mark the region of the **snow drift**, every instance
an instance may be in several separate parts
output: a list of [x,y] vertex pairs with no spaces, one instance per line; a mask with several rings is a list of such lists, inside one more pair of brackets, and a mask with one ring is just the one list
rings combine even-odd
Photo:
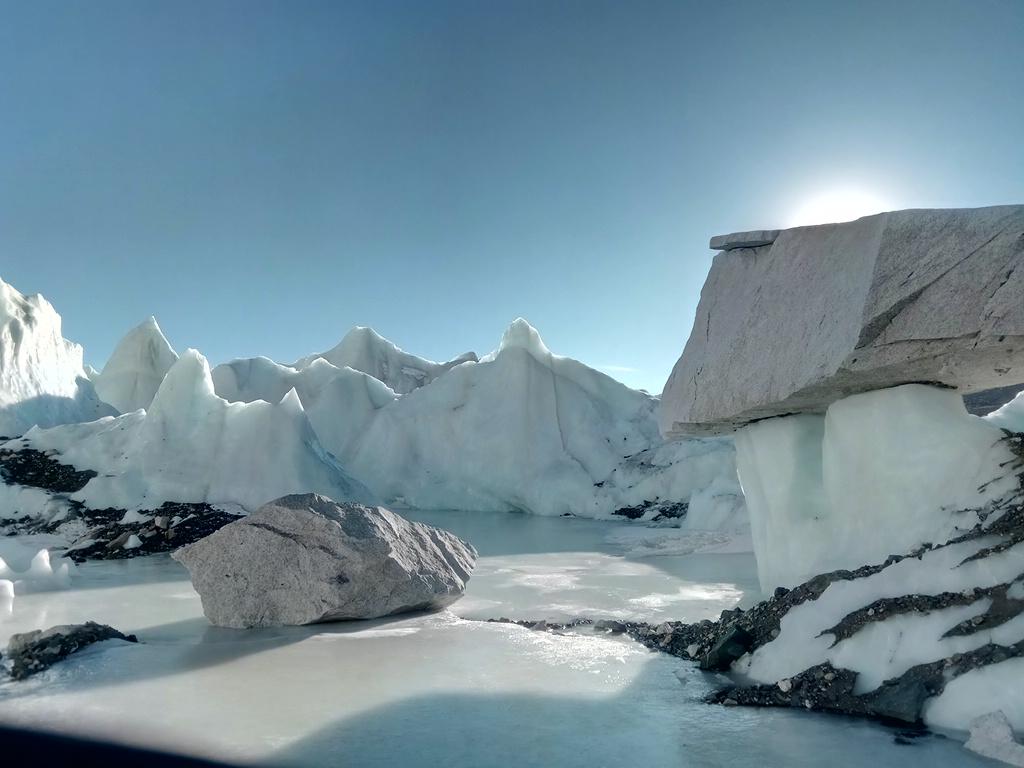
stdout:
[[12,436],[21,434],[33,425],[48,426],[94,419],[114,412],[98,399],[84,367],[82,347],[63,338],[61,319],[50,303],[40,295],[25,296],[0,279],[0,435]]

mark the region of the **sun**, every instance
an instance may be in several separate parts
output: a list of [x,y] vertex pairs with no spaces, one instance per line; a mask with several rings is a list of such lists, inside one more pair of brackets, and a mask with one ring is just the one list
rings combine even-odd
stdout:
[[891,210],[891,206],[881,198],[872,193],[856,189],[834,189],[810,198],[795,211],[788,226],[801,226],[850,221],[865,216]]

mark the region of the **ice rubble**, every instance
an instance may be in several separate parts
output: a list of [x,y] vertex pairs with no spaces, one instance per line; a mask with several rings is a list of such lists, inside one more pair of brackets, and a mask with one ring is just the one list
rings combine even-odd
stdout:
[[178,356],[163,334],[155,318],[151,317],[130,331],[119,343],[101,372],[93,380],[96,391],[101,399],[122,413],[148,408],[166,374],[177,360]]
[[382,382],[398,394],[406,394],[429,383],[448,370],[464,362],[478,360],[475,353],[467,352],[447,362],[437,363],[405,352],[370,328],[366,327],[357,327],[349,331],[335,347],[325,352],[305,357],[292,364],[292,368],[301,369],[318,359],[323,359],[338,368],[348,367],[370,375]]
[[[662,501],[689,501],[696,491],[697,510],[725,504],[725,511],[700,513],[709,523],[734,514],[740,499],[731,445],[724,440],[662,442],[654,416],[658,401],[572,359],[551,354],[534,328],[520,318],[507,329],[497,350],[478,361],[469,359],[428,383],[402,395],[387,385],[396,379],[389,375],[382,381],[349,365],[367,362],[349,358],[315,359],[298,369],[264,359],[238,360],[215,369],[213,377],[220,396],[244,401],[273,400],[290,388],[297,393],[323,446],[382,499],[415,507],[530,512],[545,515],[572,514],[589,517],[608,517],[618,509]],[[345,339],[359,339],[368,360],[386,360],[395,346],[359,328]]]
[[69,560],[61,557],[52,558],[48,550],[9,538],[0,538],[0,615],[10,609],[10,600],[17,594],[55,589],[64,589],[70,587],[71,576],[76,564]]
[[166,501],[219,503],[231,501],[251,510],[280,495],[311,490],[339,499],[368,500],[373,497],[359,482],[351,478],[322,447],[310,425],[297,395],[291,390],[278,402],[228,403],[215,394],[207,360],[195,350],[188,350],[169,370],[147,411],[137,411],[113,418],[46,429],[35,428],[7,447],[28,447],[42,451],[58,451],[61,461],[99,474],[70,497],[94,509],[154,509]]
[[89,420],[112,413],[111,409],[99,401],[83,366],[82,347],[63,338],[60,317],[49,302],[39,294],[26,296],[0,279],[0,435],[12,436],[21,434],[35,424],[45,426]]
[[736,433],[737,462],[747,504],[762,587],[791,586],[819,573],[838,568],[852,568],[884,560],[890,554],[907,552],[925,543],[940,543],[977,522],[977,518],[963,511],[1005,494],[1015,481],[1000,468],[1010,459],[1000,425],[1013,423],[1021,398],[984,419],[968,415],[957,392],[918,384],[850,396],[831,405],[824,416],[802,415],[772,419],[745,427]]

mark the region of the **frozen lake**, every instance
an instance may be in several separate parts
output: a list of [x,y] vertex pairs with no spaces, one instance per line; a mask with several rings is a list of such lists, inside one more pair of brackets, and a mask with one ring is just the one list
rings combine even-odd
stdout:
[[893,729],[862,721],[800,712],[712,707],[699,701],[717,682],[687,662],[647,650],[629,640],[584,634],[564,636],[475,620],[492,617],[565,619],[575,616],[699,620],[757,598],[756,568],[751,554],[702,554],[631,558],[607,538],[619,525],[583,520],[480,513],[406,512],[406,516],[445,527],[472,542],[482,555],[465,598],[443,613],[375,621],[256,631],[225,630],[208,626],[183,568],[165,556],[80,565],[71,590],[22,595],[0,617],[0,645],[14,632],[92,619],[140,636],[139,646],[105,642],[26,682],[0,684],[0,721],[179,751],[245,764],[332,766],[622,766],[819,766],[992,765],[939,735],[898,744]]

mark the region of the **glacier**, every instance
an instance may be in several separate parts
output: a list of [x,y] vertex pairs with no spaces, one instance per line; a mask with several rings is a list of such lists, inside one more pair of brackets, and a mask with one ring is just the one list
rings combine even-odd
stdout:
[[61,318],[52,305],[39,294],[25,296],[0,278],[0,434],[9,437],[19,435],[34,425],[46,426],[90,420],[116,412],[98,398],[83,363],[83,351],[80,346],[63,338]]
[[[441,364],[407,353],[369,328],[355,327],[332,350],[285,365],[263,357],[234,360],[211,369],[203,356],[191,349],[180,358],[152,316],[124,336],[99,374],[81,368],[81,348],[72,345],[81,387],[94,395],[95,411],[21,423],[23,436],[2,446],[3,452],[40,451],[52,462],[97,474],[73,494],[9,482],[0,487],[0,517],[57,521],[79,503],[88,509],[153,510],[165,502],[237,505],[250,511],[288,492],[313,491],[341,500],[379,500],[400,508],[458,509],[604,518],[623,517],[691,530],[718,529],[746,542],[746,513],[729,438],[664,442],[656,426],[657,398],[628,387],[577,361],[551,353],[535,328],[521,318],[511,323],[495,350],[481,359],[471,352]],[[60,329],[60,317],[45,301],[52,328]]]
[[[517,318],[505,332],[496,350],[478,361],[465,360],[423,386],[402,395],[371,374],[318,357],[296,369],[264,358],[237,360],[213,369],[217,394],[232,401],[275,400],[288,390],[295,390],[323,446],[384,501],[424,509],[467,509],[608,518],[621,509],[641,507],[644,518],[654,518],[667,502],[688,503],[696,492],[736,510],[741,504],[731,443],[728,439],[693,440],[665,443],[658,432],[656,417],[658,401],[572,359],[552,354],[529,322]],[[376,340],[380,348],[366,357],[382,360],[395,345],[361,332],[357,338]],[[744,523],[728,511],[729,523],[741,528]]]

